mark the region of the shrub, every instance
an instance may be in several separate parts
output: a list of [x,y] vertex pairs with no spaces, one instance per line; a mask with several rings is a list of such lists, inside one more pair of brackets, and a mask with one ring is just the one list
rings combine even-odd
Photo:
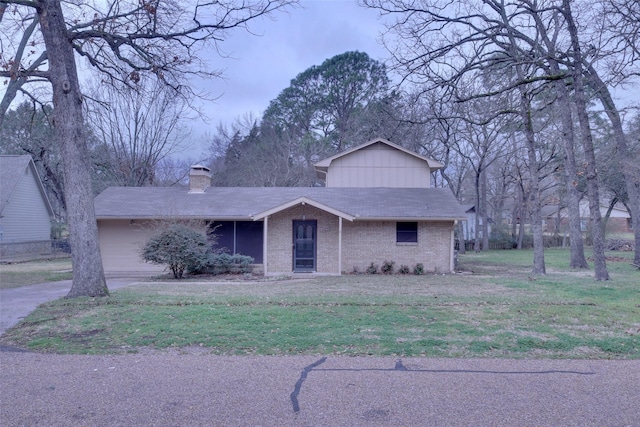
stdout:
[[424,265],[421,263],[417,263],[413,270],[413,273],[416,275],[420,275],[424,274]]
[[381,272],[384,274],[393,274],[394,272],[394,268],[395,262],[393,261],[389,261],[385,260],[381,268]]
[[410,269],[409,266],[405,265],[401,265],[398,270],[398,273],[403,275],[408,274],[410,273]]
[[254,261],[253,257],[248,256],[244,255],[236,254],[231,257],[231,268],[230,273],[251,273],[251,265]]
[[173,224],[160,233],[150,238],[143,248],[142,253],[143,260],[156,264],[165,265],[172,271],[174,278],[182,278],[185,269],[194,270],[200,270],[205,266],[208,261],[210,253],[210,248],[205,236],[190,228],[180,224]]
[[367,266],[366,273],[369,274],[377,274],[378,272],[378,265],[373,262],[372,261],[368,268]]
[[217,274],[237,273],[247,273],[251,272],[251,265],[254,261],[253,257],[238,254],[232,255],[225,253],[221,253],[215,254],[211,253],[208,257],[208,259],[201,272],[219,275]]

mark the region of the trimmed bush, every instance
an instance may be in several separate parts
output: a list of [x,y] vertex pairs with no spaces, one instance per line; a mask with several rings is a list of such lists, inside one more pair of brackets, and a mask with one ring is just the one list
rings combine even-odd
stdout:
[[409,266],[405,265],[401,265],[398,270],[398,273],[404,275],[405,275],[410,273],[410,269]]
[[165,265],[172,271],[174,278],[182,278],[185,269],[194,270],[198,270],[202,269],[209,259],[210,251],[209,243],[204,235],[190,228],[180,224],[173,224],[160,233],[150,238],[142,250],[142,256],[144,260],[154,264]]
[[218,275],[219,274],[226,274],[231,273],[235,274],[246,273],[251,273],[251,265],[254,261],[253,257],[238,254],[232,255],[225,253],[220,253],[218,254],[210,254],[206,264],[201,272]]
[[394,272],[395,261],[389,261],[385,260],[382,265],[381,270],[382,273],[387,275],[395,273]]
[[368,274],[377,274],[378,272],[378,265],[373,262],[371,262],[371,264],[367,267],[366,272]]
[[417,263],[413,270],[413,273],[416,275],[420,275],[424,274],[424,265],[421,263]]

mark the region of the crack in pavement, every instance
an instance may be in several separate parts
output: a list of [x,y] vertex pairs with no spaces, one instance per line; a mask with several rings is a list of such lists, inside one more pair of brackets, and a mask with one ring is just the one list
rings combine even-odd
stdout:
[[293,391],[290,396],[293,407],[293,411],[297,413],[300,409],[298,398],[301,388],[308,375],[312,370],[329,372],[330,371],[364,372],[365,371],[385,371],[390,372],[395,371],[406,372],[429,373],[461,373],[511,375],[543,375],[554,374],[577,375],[594,375],[597,373],[590,371],[554,370],[534,371],[504,371],[482,370],[472,370],[460,369],[456,370],[448,369],[414,369],[408,368],[402,363],[402,359],[397,359],[394,368],[325,368],[315,369],[326,361],[328,357],[324,357],[302,369],[300,377],[296,383]]
[[296,383],[293,391],[290,396],[293,407],[294,412],[299,412],[300,410],[298,399],[298,396],[303,383],[307,377],[308,373],[316,367],[320,365],[326,361],[328,357],[323,357],[309,366],[305,367],[301,373],[300,377]]

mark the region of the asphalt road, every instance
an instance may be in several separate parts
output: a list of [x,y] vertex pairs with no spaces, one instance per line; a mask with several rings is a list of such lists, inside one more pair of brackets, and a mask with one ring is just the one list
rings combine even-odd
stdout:
[[427,359],[405,359],[358,357],[226,357],[203,354],[135,354],[116,356],[49,355],[1,351],[0,388],[2,392],[0,422],[1,426],[582,426],[640,426],[640,361]]

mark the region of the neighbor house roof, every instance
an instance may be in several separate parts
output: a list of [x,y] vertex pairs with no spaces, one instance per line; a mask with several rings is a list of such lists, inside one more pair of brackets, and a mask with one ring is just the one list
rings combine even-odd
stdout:
[[318,171],[326,172],[333,161],[337,159],[348,155],[352,153],[377,143],[382,143],[405,153],[420,160],[425,161],[432,172],[433,171],[442,168],[444,165],[432,159],[420,155],[401,146],[382,138],[376,138],[365,143],[351,148],[349,149],[315,163],[314,167]]
[[50,216],[53,216],[53,211],[32,158],[28,155],[0,155],[0,215],[3,211],[11,198],[20,180],[24,175],[26,169],[31,167],[31,171]]
[[96,218],[101,219],[160,219],[164,218],[238,220],[257,220],[296,205],[305,203],[349,220],[466,220],[465,212],[448,189],[436,188],[338,188],[316,187],[211,187],[202,193],[189,193],[185,187],[109,187],[95,199]]

